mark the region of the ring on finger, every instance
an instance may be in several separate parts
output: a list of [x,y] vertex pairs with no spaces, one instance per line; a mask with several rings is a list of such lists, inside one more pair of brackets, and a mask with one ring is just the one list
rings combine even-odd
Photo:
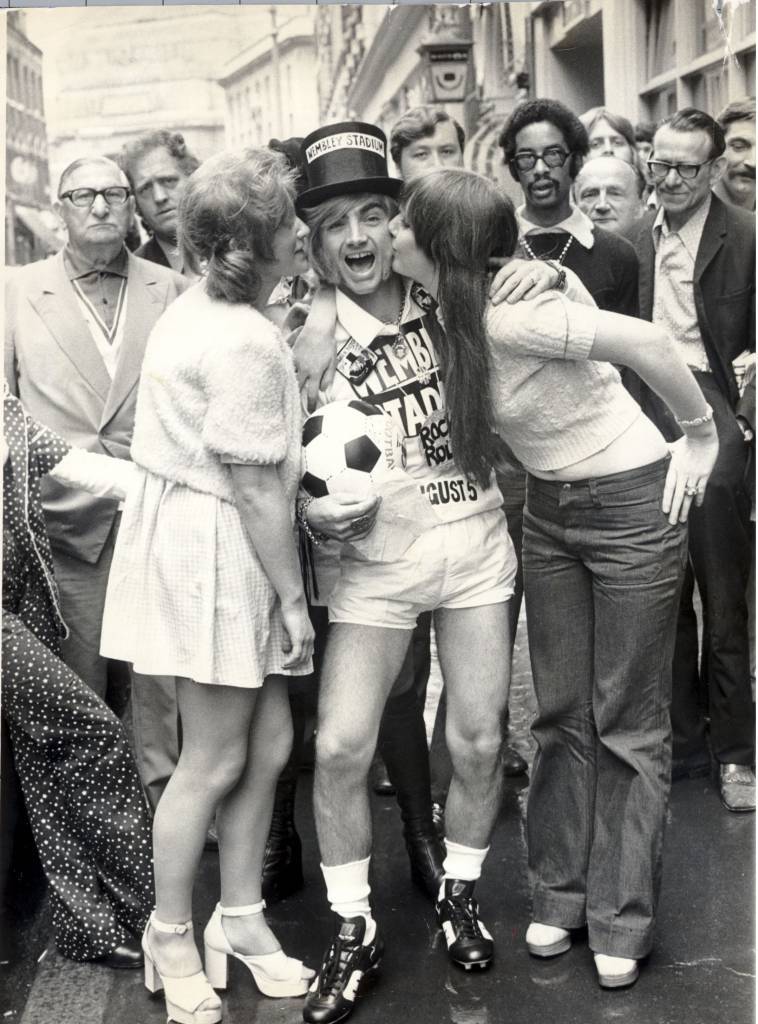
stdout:
[[685,486],[685,495],[692,497],[696,496],[699,492],[698,487],[689,486]]

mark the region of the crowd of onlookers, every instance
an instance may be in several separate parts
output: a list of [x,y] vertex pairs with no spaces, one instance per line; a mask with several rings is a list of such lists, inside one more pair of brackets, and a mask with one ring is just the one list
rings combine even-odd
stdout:
[[[383,950],[369,901],[370,820],[366,781],[398,797],[412,876],[435,905],[452,961],[465,968],[489,966],[494,950],[473,894],[496,818],[502,774],[526,775],[529,765],[507,742],[509,668],[524,590],[538,709],[527,834],[535,906],[526,944],[535,957],[559,955],[587,922],[601,986],[632,985],[651,946],[669,780],[711,775],[728,812],[754,811],[755,100],[734,101],[715,117],[687,107],[659,124],[637,123],[602,107],[576,115],[555,99],[533,99],[515,108],[499,136],[504,162],[523,195],[514,211],[496,186],[464,172],[465,133],[440,107],[412,108],[385,134],[355,121],[200,163],[176,130],[149,131],[125,146],[120,161],[85,155],[62,172],[54,205],[68,239],[60,254],[12,271],[6,289],[2,704],[4,728],[53,906],[56,941],[66,957],[145,969],[149,989],[164,988],[170,1020],[215,1024],[230,955],[242,960],[265,995],[306,995],[305,1021],[343,1021]],[[302,404],[360,398],[384,409],[404,438],[406,486],[391,497],[298,494]],[[262,916],[263,900],[284,899],[304,881],[293,801],[310,729],[317,716],[315,821],[336,934],[317,973],[284,954]],[[192,940],[191,885],[203,847],[221,847],[221,899],[205,934],[205,973]],[[423,725],[433,623],[445,684],[430,742]],[[3,881],[20,806],[5,792]],[[443,456],[422,443],[428,429],[453,440]],[[147,240],[131,251],[136,217]],[[131,741],[119,718],[131,704]]]

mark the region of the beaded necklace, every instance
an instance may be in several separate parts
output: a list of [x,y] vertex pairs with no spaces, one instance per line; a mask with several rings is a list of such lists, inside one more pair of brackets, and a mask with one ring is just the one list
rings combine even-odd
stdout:
[[[560,253],[555,260],[561,266],[565,257],[573,241],[573,235],[569,234],[567,239]],[[534,260],[539,259],[544,259],[544,257],[537,257],[530,245],[525,235],[522,239],[522,245],[530,259]]]

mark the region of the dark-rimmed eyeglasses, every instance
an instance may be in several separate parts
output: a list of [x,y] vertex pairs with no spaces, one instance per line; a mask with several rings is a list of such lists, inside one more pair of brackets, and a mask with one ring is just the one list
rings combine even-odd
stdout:
[[558,145],[553,147],[549,147],[539,153],[531,151],[520,151],[515,154],[513,158],[513,162],[520,171],[526,172],[530,171],[536,166],[537,162],[541,159],[547,167],[552,168],[562,167],[571,154]]
[[60,194],[59,199],[68,199],[74,206],[83,208],[92,206],[97,196],[102,196],[108,206],[121,206],[125,204],[131,193],[129,188],[122,186],[113,186],[101,190],[83,187],[67,191]]
[[653,179],[657,181],[663,181],[666,177],[671,169],[674,169],[679,176],[684,180],[694,180],[703,166],[712,162],[712,160],[704,161],[700,163],[671,163],[667,161],[648,159],[647,166]]

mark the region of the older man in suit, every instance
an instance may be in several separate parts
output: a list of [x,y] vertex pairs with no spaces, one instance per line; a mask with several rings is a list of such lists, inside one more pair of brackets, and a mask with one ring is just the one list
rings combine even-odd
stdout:
[[[718,766],[721,797],[729,811],[755,810],[754,715],[749,677],[748,634],[745,594],[750,548],[749,498],[745,487],[749,437],[746,419],[740,416],[739,395],[732,362],[743,350],[755,348],[755,216],[723,203],[712,191],[724,170],[725,131],[709,115],[693,108],[684,108],[657,129],[648,163],[661,204],[652,229],[640,251],[640,315],[664,326],[678,342],[712,409],[719,436],[720,452],[701,507],[693,507],[690,517],[690,561],[703,603],[702,659],[699,667],[697,625],[691,599],[692,583],[685,587],[679,621],[673,673],[672,717],[675,775],[695,774],[708,767],[704,716],[697,703],[699,670],[707,689],[710,720],[710,746]],[[651,395],[646,406],[671,440],[682,432]]]
[[[103,157],[76,160],[62,174],[54,207],[67,229],[68,241],[60,254],[18,269],[7,283],[5,373],[9,386],[33,416],[79,446],[117,458],[129,458],[139,375],[147,337],[160,314],[188,284],[179,274],[132,256],[123,244],[135,209],[128,180],[115,163]],[[101,620],[107,580],[119,518],[118,502],[64,489],[49,481],[42,496],[64,616],[71,632],[63,647],[66,662],[100,697],[106,694],[110,664],[99,655]],[[153,736],[163,696],[170,700],[174,681],[134,677],[135,739],[142,778],[153,804],[166,781],[165,770],[152,762],[152,748],[165,745],[165,739]]]

